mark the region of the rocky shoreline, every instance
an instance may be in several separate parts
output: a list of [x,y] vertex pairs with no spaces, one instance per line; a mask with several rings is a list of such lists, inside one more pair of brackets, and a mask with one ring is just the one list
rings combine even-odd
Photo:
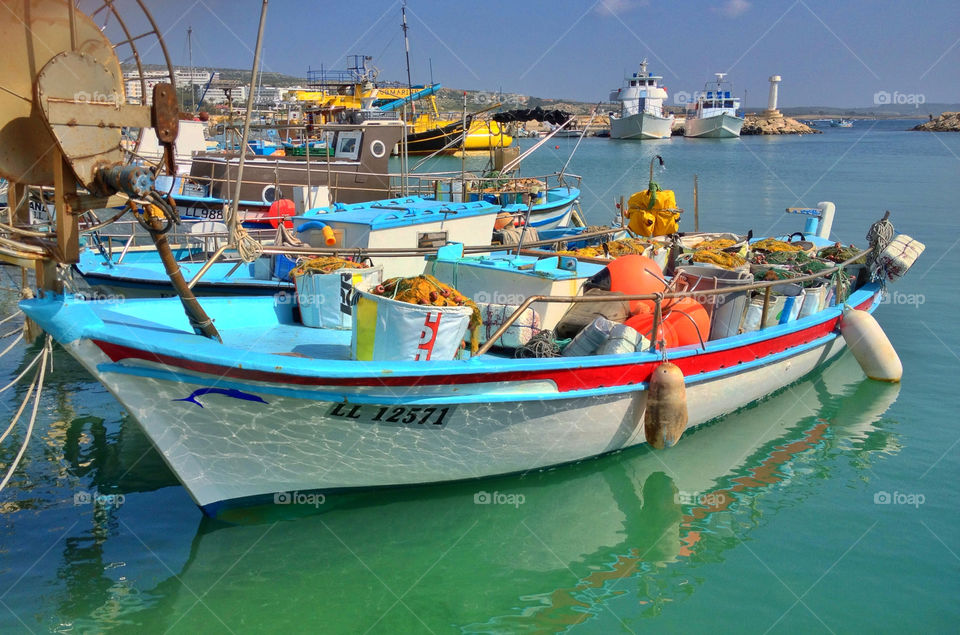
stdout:
[[915,131],[956,132],[960,132],[960,112],[943,112],[937,118],[925,123],[915,126],[911,130]]
[[809,126],[789,117],[747,114],[741,132],[741,136],[750,135],[773,135],[796,134],[822,134],[822,131]]

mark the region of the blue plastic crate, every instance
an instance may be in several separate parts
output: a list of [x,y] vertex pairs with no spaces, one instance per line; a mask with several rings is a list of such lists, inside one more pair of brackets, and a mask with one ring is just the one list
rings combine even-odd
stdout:
[[280,254],[274,257],[274,268],[273,273],[276,278],[283,281],[292,281],[291,278],[290,273],[296,266],[296,260],[284,255]]

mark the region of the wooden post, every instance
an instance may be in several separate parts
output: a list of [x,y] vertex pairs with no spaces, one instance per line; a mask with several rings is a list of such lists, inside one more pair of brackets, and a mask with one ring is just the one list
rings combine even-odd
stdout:
[[8,206],[12,216],[10,223],[15,226],[29,226],[30,218],[28,195],[27,185],[16,182],[11,182],[8,189]]
[[769,309],[770,299],[771,297],[772,285],[765,287],[764,299],[762,309],[761,320],[759,330],[764,330]]
[[694,173],[693,194],[694,218],[694,231],[697,232],[699,231],[699,219],[698,196],[698,176]]
[[76,180],[71,167],[59,150],[55,150],[53,161],[55,196],[54,200],[56,219],[57,246],[56,251],[58,262],[65,264],[72,264],[79,262],[79,238],[78,215],[74,214],[67,201],[69,196],[75,196],[77,191]]
[[35,268],[36,285],[42,296],[47,291],[55,293],[62,293],[62,286],[57,276],[57,267],[55,261],[46,259],[36,261]]

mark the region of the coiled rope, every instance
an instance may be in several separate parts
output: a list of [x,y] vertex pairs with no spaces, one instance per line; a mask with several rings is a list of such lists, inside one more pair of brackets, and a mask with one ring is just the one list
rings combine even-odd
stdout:
[[549,329],[541,331],[534,335],[522,346],[515,350],[515,358],[546,358],[559,357],[561,348],[557,342],[553,331]]
[[867,264],[870,270],[872,278],[877,279],[879,272],[879,268],[877,265],[877,259],[890,243],[895,233],[893,224],[889,220],[890,213],[888,209],[882,219],[872,224],[867,233],[866,238],[872,250],[867,258]]

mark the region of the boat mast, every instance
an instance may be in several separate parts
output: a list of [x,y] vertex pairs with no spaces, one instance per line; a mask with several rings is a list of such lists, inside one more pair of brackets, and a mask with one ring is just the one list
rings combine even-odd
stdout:
[[188,57],[189,61],[190,83],[191,109],[191,113],[196,112],[194,79],[194,71],[192,61],[192,26],[188,26],[187,32],[188,38]]
[[[410,60],[409,50],[408,27],[406,17],[406,0],[404,0],[401,8],[402,12],[402,28],[404,35],[406,62],[406,68],[408,80],[408,87],[409,95],[413,95],[412,86]],[[416,108],[412,99],[410,100],[411,110],[411,117],[416,118]]]

